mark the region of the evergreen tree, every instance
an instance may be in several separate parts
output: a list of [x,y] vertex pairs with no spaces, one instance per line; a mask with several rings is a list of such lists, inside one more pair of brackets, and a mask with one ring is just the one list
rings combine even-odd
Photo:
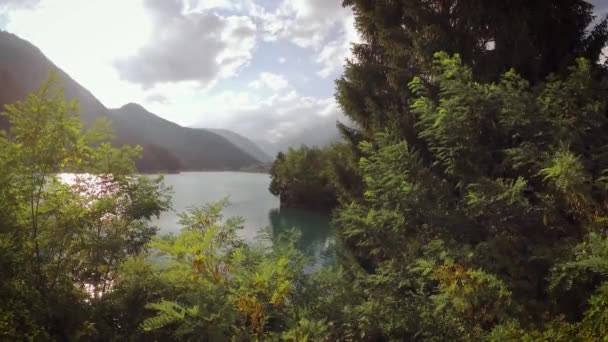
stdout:
[[[422,151],[417,142],[416,118],[409,110],[409,103],[412,97],[407,85],[415,75],[427,82],[432,80],[433,53],[442,50],[450,54],[458,53],[465,64],[471,66],[475,80],[496,81],[505,72],[513,68],[532,85],[543,81],[550,73],[562,73],[580,56],[593,62],[597,61],[608,37],[608,23],[605,19],[594,25],[593,6],[582,0],[487,1],[479,0],[466,1],[452,0],[344,0],[343,5],[352,8],[355,15],[355,24],[364,42],[353,46],[354,58],[346,64],[344,74],[337,82],[337,98],[345,113],[366,138],[373,138],[375,130],[395,126],[411,145]],[[352,137],[353,132],[343,128],[344,133]]]

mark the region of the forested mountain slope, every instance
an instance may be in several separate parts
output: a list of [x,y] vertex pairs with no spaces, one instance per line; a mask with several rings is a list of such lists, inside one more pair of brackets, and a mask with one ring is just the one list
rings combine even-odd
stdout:
[[[46,57],[39,49],[30,43],[8,32],[0,32],[0,105],[8,104],[24,98],[46,80],[50,72],[56,72],[65,91],[66,99],[78,99],[80,103],[81,118],[86,125],[90,125],[100,118],[109,118],[116,133],[116,144],[142,145],[144,147],[143,158],[137,162],[138,170],[144,172],[153,172],[162,171],[173,172],[185,169],[193,169],[236,170],[260,163],[257,159],[240,150],[226,139],[214,133],[181,127],[175,124],[157,117],[136,106],[127,106],[115,111],[118,115],[114,116],[94,95],[78,83]],[[4,118],[0,118],[0,128],[7,129],[9,125]],[[125,111],[133,114],[127,117],[122,115]],[[137,109],[134,114],[128,109]]]
[[184,169],[191,170],[236,170],[260,163],[257,159],[240,149],[223,137],[210,131],[184,127],[159,117],[137,104],[130,103],[118,109],[112,110],[113,119],[117,125],[126,128],[141,137],[143,143],[152,143],[160,145],[174,154],[182,161]]
[[273,159],[255,143],[249,139],[241,135],[229,130],[223,129],[209,129],[205,128],[204,130],[212,132],[225,138],[240,149],[252,156],[259,161],[263,163],[270,163]]

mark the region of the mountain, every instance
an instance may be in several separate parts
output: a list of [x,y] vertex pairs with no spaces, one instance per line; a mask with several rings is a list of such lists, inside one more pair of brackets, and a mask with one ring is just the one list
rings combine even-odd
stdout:
[[75,98],[79,99],[82,113],[81,117],[85,124],[92,124],[98,117],[108,116],[108,110],[88,91],[76,82],[44,56],[38,48],[26,41],[8,32],[0,31],[0,104],[10,103],[22,99],[28,94],[37,89],[48,77],[50,71],[55,71],[59,76],[67,98],[71,99]]
[[[37,89],[48,77],[51,71],[56,72],[67,99],[78,99],[80,103],[81,118],[87,127],[100,118],[111,118],[110,112],[97,98],[49,60],[37,47],[13,34],[0,30],[0,111],[3,105],[24,99],[27,95]],[[143,172],[155,172],[160,171],[173,172],[178,171],[181,167],[179,160],[164,148],[153,143],[149,144],[142,144],[143,139],[133,132],[122,126],[114,124],[117,144],[144,145],[144,150],[142,158],[136,162],[137,169]],[[3,116],[0,120],[0,129],[8,129],[8,123]]]
[[272,162],[273,158],[271,157],[258,146],[257,144],[245,137],[229,130],[223,129],[210,129],[206,128],[200,130],[205,130],[219,135],[223,137],[229,141],[243,151],[254,157],[254,158],[262,163],[268,163]]
[[[256,158],[241,150],[224,137],[212,132],[196,130],[182,127],[158,117],[139,106],[131,104],[117,110],[110,111],[92,94],[49,60],[37,47],[11,33],[0,31],[0,112],[3,105],[22,99],[35,90],[48,78],[49,72],[53,71],[57,73],[67,99],[78,99],[80,103],[81,118],[87,127],[98,119],[103,117],[111,119],[116,135],[116,144],[142,145],[144,147],[143,158],[137,161],[138,170],[142,172],[175,172],[181,170],[239,170],[261,164]],[[8,122],[0,116],[0,129],[8,129]]]
[[227,139],[211,131],[199,129],[183,127],[159,117],[137,104],[131,103],[117,109],[111,110],[113,121],[119,126],[123,127],[136,134],[142,139],[141,143],[153,143],[161,146],[179,158],[185,170],[241,170],[261,163],[257,159],[233,144]]
[[[275,157],[279,151],[286,151],[290,148],[298,148],[302,145],[321,147],[321,148],[336,142],[342,141],[342,138],[336,126],[336,117],[330,117],[326,118],[320,118],[317,122],[307,127],[303,127],[298,133],[288,136],[286,136],[274,142],[270,142],[266,140],[260,139],[253,140],[259,146],[268,154]],[[348,123],[345,119],[343,122]]]

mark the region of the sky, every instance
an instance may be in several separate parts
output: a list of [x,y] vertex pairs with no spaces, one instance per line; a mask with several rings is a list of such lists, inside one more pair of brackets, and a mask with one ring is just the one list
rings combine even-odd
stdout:
[[[351,44],[360,40],[354,28],[351,9],[342,8],[340,0],[0,0],[0,28],[16,34],[39,47],[45,55],[91,92],[110,109],[132,102],[139,103],[152,112],[178,124],[189,126],[230,129],[260,142],[274,143],[300,137],[329,134],[326,126],[334,126],[337,119],[344,119],[334,99],[334,80],[340,76],[345,59],[349,57]],[[608,14],[608,0],[594,0],[599,14]]]
[[226,128],[259,141],[276,142],[297,135],[322,123],[332,125],[343,117],[334,99],[334,80],[340,76],[345,59],[349,56],[351,43],[358,41],[351,10],[342,8],[340,0],[11,0],[0,0],[0,28],[13,33],[37,46],[53,62],[91,92],[108,108],[116,108],[131,102],[139,103],[153,113],[184,126]]

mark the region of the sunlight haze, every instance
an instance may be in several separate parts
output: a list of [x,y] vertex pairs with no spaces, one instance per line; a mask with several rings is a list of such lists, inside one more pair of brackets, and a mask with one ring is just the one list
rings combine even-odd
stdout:
[[344,61],[349,55],[351,43],[357,40],[351,11],[341,7],[340,1],[310,0],[235,1],[129,0],[88,1],[72,0],[0,1],[0,27],[25,39],[40,48],[45,55],[96,96],[107,108],[116,108],[131,102],[139,103],[151,112],[184,126],[227,128],[258,141],[274,142],[294,136],[319,122],[332,126],[341,115],[333,97],[333,80],[340,75]]

